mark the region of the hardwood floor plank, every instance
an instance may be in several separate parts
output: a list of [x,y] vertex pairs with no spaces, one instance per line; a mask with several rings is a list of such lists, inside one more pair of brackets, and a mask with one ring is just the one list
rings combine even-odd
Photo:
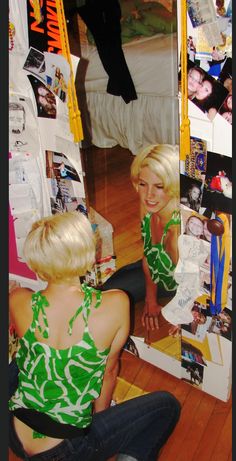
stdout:
[[[203,459],[203,461],[211,460],[212,455],[214,459],[215,454],[216,444],[220,438],[220,434],[225,423],[227,419],[229,413],[231,409],[231,405],[230,401],[225,403],[220,401],[217,398],[215,404],[213,411],[207,424],[207,429],[203,435],[197,451],[196,452],[193,461],[199,461],[199,459]],[[227,444],[231,444],[231,430],[226,435]]]
[[[184,446],[184,453],[179,454],[176,458],[176,461],[192,461],[196,452],[201,441],[203,434],[207,431],[208,433],[208,422],[214,408],[216,399],[204,393],[200,403],[199,404],[197,410],[192,418],[190,415],[188,416],[189,420],[189,427],[183,442]],[[200,458],[203,461],[207,461],[207,458],[204,453],[204,457]]]
[[187,461],[191,461],[186,459],[185,454],[184,442],[189,430],[190,422],[198,410],[201,401],[203,397],[202,392],[197,390],[198,389],[192,388],[190,392],[187,399],[186,399],[182,408],[181,415],[180,419],[176,427],[174,432],[168,442],[163,448],[162,453],[160,457],[160,461],[171,461],[176,460],[177,456],[182,456],[181,460]]
[[214,448],[214,451],[211,458],[210,457],[210,461],[228,461],[228,457],[232,454],[232,408],[231,408],[228,414],[224,423],[221,422],[221,429],[218,437],[217,442]]

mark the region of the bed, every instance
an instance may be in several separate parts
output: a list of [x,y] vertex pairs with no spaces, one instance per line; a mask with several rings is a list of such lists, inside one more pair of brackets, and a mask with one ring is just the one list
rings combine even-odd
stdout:
[[98,147],[113,147],[118,144],[122,147],[127,148],[135,155],[141,149],[149,144],[162,143],[177,143],[179,135],[178,114],[177,52],[176,13],[175,1],[163,0],[154,1],[140,0],[120,0],[122,12],[122,45],[126,61],[135,86],[138,98],[126,104],[121,97],[108,94],[106,90],[108,78],[99,56],[91,34],[79,16],[78,21],[80,38],[81,56],[77,71],[76,84],[84,134],[84,140],[82,144],[85,147],[92,144]]

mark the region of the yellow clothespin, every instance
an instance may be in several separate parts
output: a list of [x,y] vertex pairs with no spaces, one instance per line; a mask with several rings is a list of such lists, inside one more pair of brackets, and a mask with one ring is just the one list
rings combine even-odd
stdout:
[[187,75],[187,9],[186,0],[182,0],[181,3],[181,93],[182,97],[181,104],[181,115],[180,138],[180,160],[185,160],[187,154],[190,154],[190,121],[188,117],[188,98]]
[[70,52],[69,42],[68,38],[66,22],[64,11],[63,2],[62,0],[56,0],[57,13],[58,17],[58,21],[61,38],[62,46],[62,54],[67,60],[70,66],[70,78],[68,84],[68,100],[67,104],[68,108],[69,116],[70,129],[74,136],[74,142],[80,142],[83,138],[83,134],[81,118],[81,114],[79,109],[74,80],[73,70]]

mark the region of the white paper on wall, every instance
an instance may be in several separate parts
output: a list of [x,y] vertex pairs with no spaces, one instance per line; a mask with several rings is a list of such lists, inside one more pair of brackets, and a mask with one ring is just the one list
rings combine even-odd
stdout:
[[9,101],[9,150],[15,152],[26,152],[37,155],[39,151],[39,134],[36,117],[31,99],[29,97],[19,94],[14,93],[10,94]]
[[23,52],[27,50],[29,46],[28,37],[28,28],[27,11],[27,7],[26,0],[13,0],[9,0],[9,26],[10,30],[9,39],[9,51],[12,53],[18,53]]
[[70,67],[67,61],[64,56],[53,53],[44,52],[45,64],[45,80],[48,88],[54,92],[63,102],[67,102],[67,94],[68,84],[70,76]]
[[20,239],[21,238],[25,238],[27,235],[33,223],[41,217],[37,209],[33,210],[31,210],[26,212],[16,213],[15,212],[14,219],[14,227],[16,238]]
[[60,136],[56,136],[56,151],[59,152],[63,152],[71,162],[72,162],[76,169],[78,173],[82,174],[82,170],[81,157],[80,151],[79,144],[68,140],[63,138]]
[[20,184],[26,184],[30,185],[31,189],[31,194],[34,198],[35,206],[38,210],[41,217],[48,209],[49,198],[45,192],[44,184],[44,171],[40,165],[40,156],[33,158],[30,154],[20,153],[13,153],[12,157],[9,161],[9,183],[13,185]]
[[37,208],[36,204],[36,200],[32,189],[30,184],[11,184],[9,187],[9,196],[11,211],[13,216],[19,212],[21,212],[35,209]]

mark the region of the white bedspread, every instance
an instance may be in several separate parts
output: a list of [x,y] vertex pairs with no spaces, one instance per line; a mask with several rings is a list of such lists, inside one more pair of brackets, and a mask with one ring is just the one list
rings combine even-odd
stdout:
[[[91,143],[99,147],[112,147],[118,144],[131,150],[134,155],[146,145],[161,142],[178,143],[179,124],[178,119],[177,58],[177,39],[176,34],[167,35],[159,34],[155,36],[123,45],[124,54],[138,94],[138,99],[127,104],[119,97],[106,93],[107,77],[95,47],[85,45],[82,50],[82,58],[78,68],[76,84],[78,89],[79,102],[86,142]],[[88,63],[85,75],[82,68]],[[85,97],[82,96],[85,88]]]

